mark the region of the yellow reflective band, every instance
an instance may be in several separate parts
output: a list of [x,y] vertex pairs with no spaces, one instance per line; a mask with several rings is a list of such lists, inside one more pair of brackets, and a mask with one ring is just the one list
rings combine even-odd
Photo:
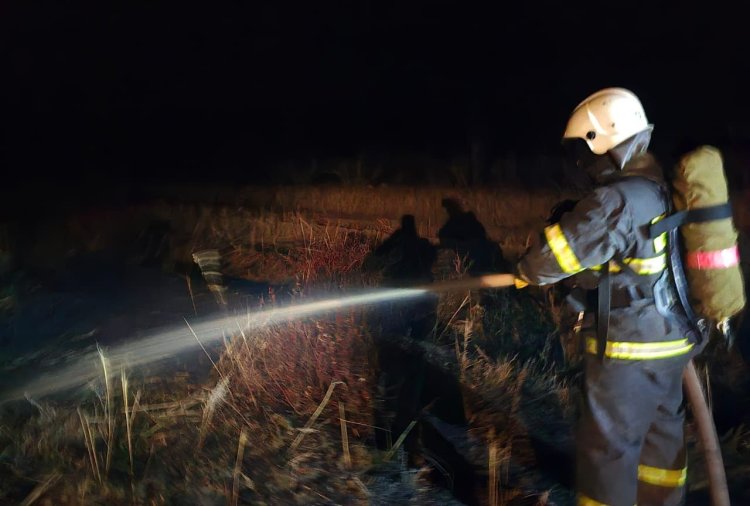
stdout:
[[639,481],[650,484],[659,486],[677,488],[685,485],[687,473],[687,468],[676,470],[664,469],[642,465],[638,465],[638,477]]
[[584,495],[578,493],[577,502],[577,506],[607,506],[607,504],[599,502]]
[[[656,274],[664,270],[667,265],[666,254],[659,255],[661,256],[650,258],[626,258],[622,261],[628,265],[633,272],[640,275],[649,275]],[[618,273],[622,270],[618,262],[610,261],[609,266],[609,271],[612,273]],[[601,270],[602,266],[597,266],[591,267],[591,269],[597,271]]]
[[559,224],[555,224],[545,228],[544,233],[551,250],[555,256],[560,267],[564,273],[573,274],[577,273],[583,270],[578,259],[569,244]]
[[586,339],[586,352],[593,354],[597,354],[598,346],[597,339],[595,338],[591,338],[591,337]]
[[[680,340],[644,343],[634,342],[620,342],[608,341],[606,345],[604,355],[609,358],[629,360],[640,360],[668,358],[688,353],[694,345],[686,339]],[[589,337],[586,341],[586,352],[593,354],[597,354],[598,347],[596,338]]]
[[[667,232],[665,232],[653,239],[654,251],[655,253],[659,253],[665,250],[667,245]],[[664,218],[666,214],[661,214],[650,221],[652,225],[658,222]]]
[[[610,262],[609,264],[609,268],[610,272],[616,272],[615,269],[620,270],[620,267],[614,262]],[[598,265],[590,267],[590,270],[599,271],[602,269],[602,265]]]
[[667,246],[667,233],[665,232],[653,239],[655,253],[661,252],[665,250]]
[[624,261],[633,271],[640,275],[649,275],[658,273],[664,270],[667,264],[666,253],[659,256],[651,258],[625,258]]

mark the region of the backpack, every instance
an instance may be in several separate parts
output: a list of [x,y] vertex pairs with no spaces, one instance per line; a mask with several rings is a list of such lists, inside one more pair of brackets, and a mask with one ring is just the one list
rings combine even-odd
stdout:
[[650,226],[649,235],[653,240],[666,240],[668,260],[676,302],[701,337],[706,337],[712,326],[716,326],[731,344],[730,319],[742,311],[745,305],[746,299],[739,259],[737,240],[738,235],[732,219],[732,209],[729,202],[727,183],[721,155],[718,149],[711,146],[701,146],[683,155],[679,161],[671,181],[671,189],[668,199],[671,205],[670,213]]

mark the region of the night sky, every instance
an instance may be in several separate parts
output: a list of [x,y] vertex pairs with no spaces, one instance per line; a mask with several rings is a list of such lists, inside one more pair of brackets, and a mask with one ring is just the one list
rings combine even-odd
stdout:
[[583,97],[603,86],[625,86],[639,94],[655,127],[654,147],[667,153],[682,135],[738,145],[750,140],[750,110],[746,21],[739,8],[723,9],[715,2],[669,9],[654,1],[586,2],[582,8],[569,3],[493,2],[494,8],[471,2],[426,1],[246,2],[192,4],[185,2],[51,2],[3,2],[0,8],[0,42],[2,65],[2,100],[0,158],[6,191],[20,180],[37,179],[57,188],[153,182],[195,182],[208,178],[236,183],[263,182],[266,168],[281,161],[331,156],[353,157],[363,152],[414,152],[448,157],[468,151],[468,138],[480,139],[494,155],[512,150],[522,153],[555,152],[568,114]]

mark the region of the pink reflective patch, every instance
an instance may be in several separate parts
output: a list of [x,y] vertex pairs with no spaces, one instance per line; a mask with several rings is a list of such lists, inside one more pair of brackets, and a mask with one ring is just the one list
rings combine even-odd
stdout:
[[706,251],[688,252],[686,258],[688,267],[697,270],[718,269],[727,268],[739,264],[739,252],[737,246],[722,250],[712,251]]

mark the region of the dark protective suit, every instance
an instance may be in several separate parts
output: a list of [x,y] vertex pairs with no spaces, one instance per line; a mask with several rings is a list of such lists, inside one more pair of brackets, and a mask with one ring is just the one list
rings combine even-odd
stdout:
[[681,315],[657,308],[654,297],[667,278],[666,238],[648,239],[648,227],[668,211],[668,201],[660,168],[648,153],[629,161],[622,172],[611,173],[606,182],[545,230],[540,240],[530,248],[518,265],[519,276],[534,284],[548,284],[576,275],[575,282],[584,289],[595,289],[604,264],[608,262],[612,289],[610,319],[606,342],[597,341],[596,308],[589,301],[582,331],[585,348],[585,373],[584,404],[577,430],[577,488],[580,505],[678,504],[682,501],[686,472],[686,455],[684,443],[681,377],[685,365],[697,350],[698,337]]

